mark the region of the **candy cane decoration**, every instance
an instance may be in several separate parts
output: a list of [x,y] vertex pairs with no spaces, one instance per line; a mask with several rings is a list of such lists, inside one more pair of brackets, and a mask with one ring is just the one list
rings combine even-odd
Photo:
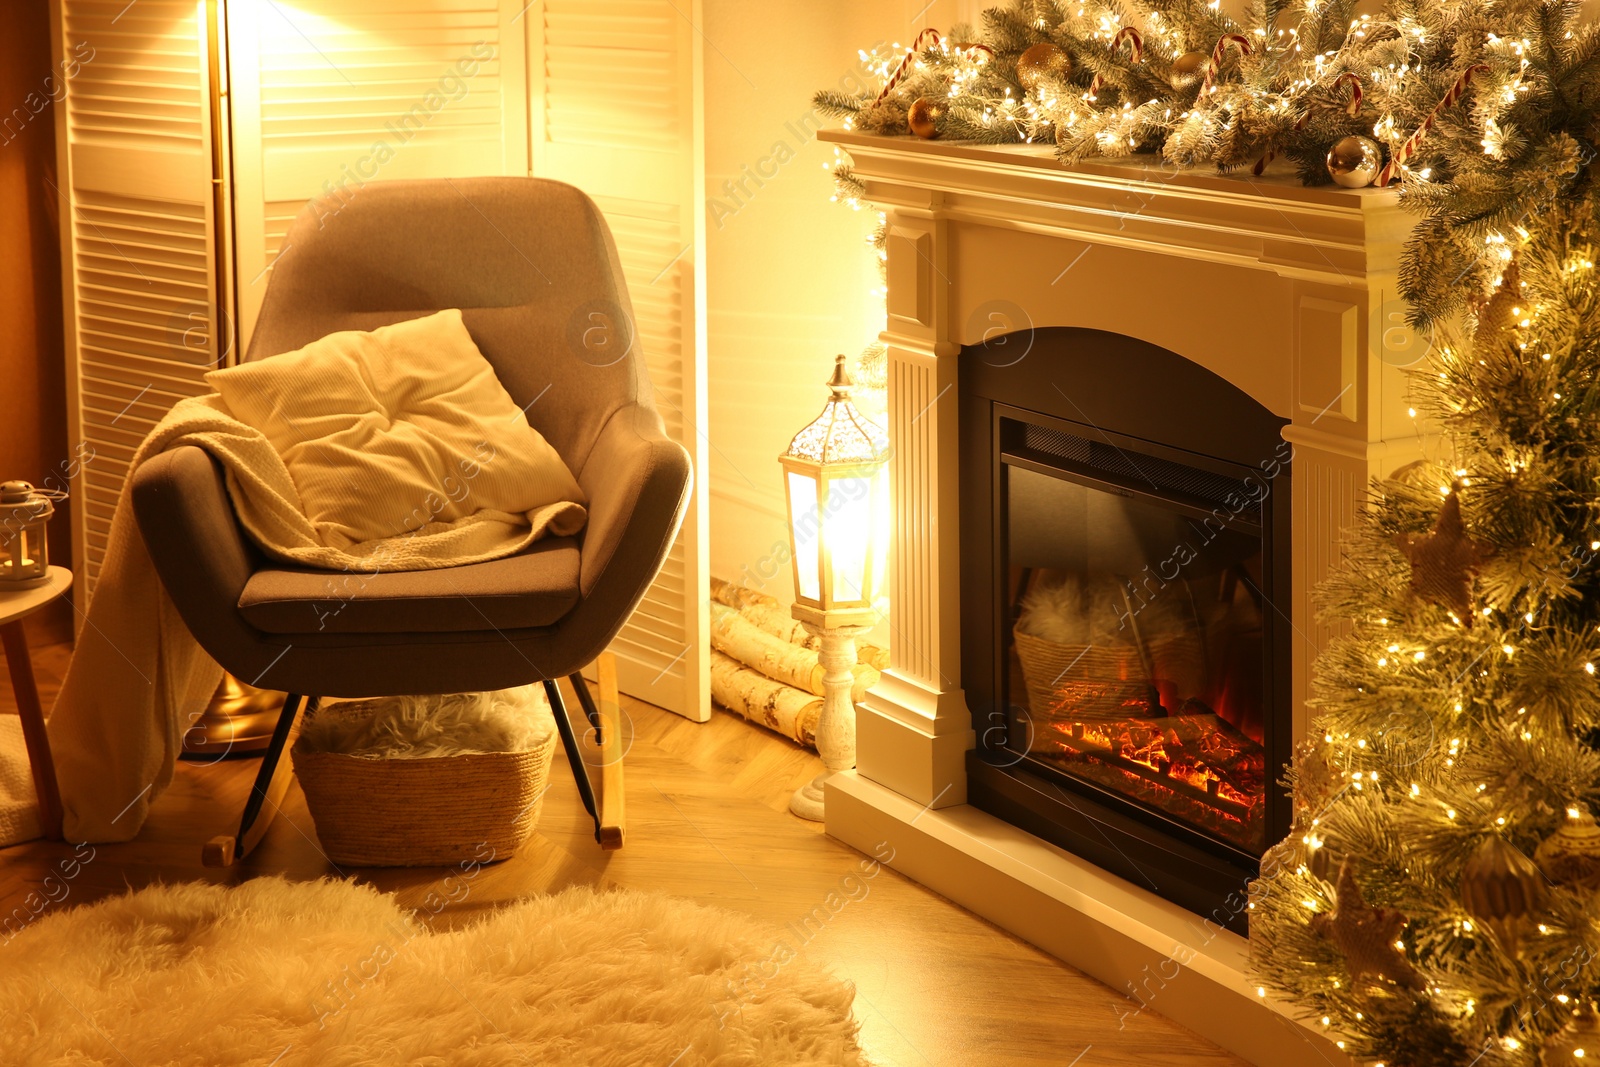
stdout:
[[1252,46],[1245,36],[1238,34],[1225,34],[1219,39],[1214,48],[1198,98],[1202,99],[1212,91],[1215,77],[1220,67],[1229,44],[1236,46],[1242,57],[1252,54]]
[[928,26],[914,40],[912,45],[883,88],[873,102],[873,106],[881,103],[904,77],[913,59],[926,47],[940,43],[942,38],[938,30]]
[[1380,187],[1387,186],[1400,172],[1402,165],[1414,156],[1421,142],[1443,111],[1460,100],[1476,74],[1491,70],[1488,64],[1475,64],[1464,71],[1422,123],[1391,155],[1391,159],[1379,174],[1374,184]]
[[[873,106],[882,102],[904,77],[913,59],[927,47],[940,44],[944,41],[936,28],[928,27],[920,33],[888,81],[873,102]],[[995,54],[994,49],[987,45],[978,43],[956,45],[958,51],[982,51],[991,57]]]
[[1363,94],[1359,76],[1351,71],[1345,71],[1334,81],[1334,90],[1341,84],[1347,82],[1351,85],[1351,98],[1345,109],[1349,116],[1354,117],[1359,114],[1363,100]]
[[[1135,65],[1141,62],[1143,45],[1142,36],[1137,29],[1131,26],[1125,26],[1117,31],[1110,42],[1109,51],[1114,55],[1124,40],[1131,42],[1130,57],[1130,64]],[[1092,80],[1087,95],[1087,99],[1093,99],[1104,83],[1102,75],[1096,73]]]
[[[1351,86],[1351,98],[1344,109],[1349,116],[1354,117],[1359,114],[1363,96],[1359,76],[1349,70],[1337,76],[1331,88],[1335,91],[1342,84],[1348,82]],[[1258,177],[1262,175],[1266,167],[1277,155],[1277,143],[1269,143],[1266,150],[1252,168],[1252,174]],[[1300,132],[1311,118],[1309,109],[1292,127],[1293,132]]]

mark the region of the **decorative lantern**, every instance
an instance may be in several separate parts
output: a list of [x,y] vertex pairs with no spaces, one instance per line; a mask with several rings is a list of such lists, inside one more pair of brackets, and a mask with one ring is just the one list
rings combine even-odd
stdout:
[[849,395],[853,384],[840,354],[828,385],[833,393],[820,416],[795,436],[780,459],[785,475],[796,596],[792,616],[821,640],[819,663],[824,669],[824,697],[814,736],[825,770],[793,795],[790,811],[813,822],[824,819],[823,786],[829,777],[855,764],[855,715],[852,697],[855,638],[878,621],[873,599],[885,569],[887,513],[886,463],[891,452],[885,431],[854,408]]
[[823,627],[874,625],[879,617],[872,604],[885,566],[886,541],[883,531],[888,503],[885,469],[890,452],[886,431],[860,413],[848,395],[854,383],[845,367],[846,356],[839,355],[829,385],[833,393],[820,416],[796,435],[780,459],[785,475],[796,598],[792,613],[798,622]]
[[66,498],[64,493],[35,489],[29,482],[17,480],[0,483],[0,590],[27,587],[47,581],[49,567],[46,534],[47,521],[54,513],[53,502]]

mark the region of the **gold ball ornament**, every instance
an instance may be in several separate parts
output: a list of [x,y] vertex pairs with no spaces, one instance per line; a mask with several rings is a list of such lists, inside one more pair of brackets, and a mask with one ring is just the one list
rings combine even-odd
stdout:
[[1383,168],[1383,153],[1378,144],[1369,138],[1352,135],[1341,139],[1334,144],[1326,156],[1326,164],[1329,175],[1339,185],[1348,188],[1360,188],[1371,185]]
[[1573,1013],[1571,1020],[1563,1030],[1545,1039],[1540,1050],[1540,1067],[1574,1067],[1591,1062],[1595,1056],[1600,1055],[1600,1018],[1591,1005]]
[[1175,87],[1182,88],[1196,84],[1202,80],[1210,61],[1210,55],[1203,51],[1192,51],[1183,54],[1173,61],[1171,68],[1172,81]]
[[[1535,852],[1535,861],[1542,872],[1553,882],[1559,885],[1592,891],[1600,890],[1600,828],[1593,814],[1581,808],[1569,809],[1569,817],[1553,834],[1539,845]],[[1600,1055],[1600,1042],[1595,1049]]]
[[1017,80],[1025,90],[1034,90],[1046,79],[1063,81],[1072,75],[1073,63],[1067,53],[1057,45],[1048,41],[1031,46],[1020,54],[1016,66]]
[[947,111],[946,104],[930,101],[925,98],[918,98],[910,107],[907,114],[907,123],[912,133],[923,139],[935,139],[940,135],[938,125]]
[[1489,837],[1463,867],[1459,889],[1462,905],[1472,917],[1493,931],[1505,949],[1515,955],[1519,955],[1522,920],[1545,909],[1548,899],[1545,877],[1536,864],[1514,845],[1499,836]]

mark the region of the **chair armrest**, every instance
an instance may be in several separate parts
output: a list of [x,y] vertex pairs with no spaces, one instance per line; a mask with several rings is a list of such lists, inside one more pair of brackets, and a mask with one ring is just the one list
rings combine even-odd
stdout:
[[258,565],[260,556],[237,522],[220,465],[204,449],[184,445],[149,458],[133,472],[131,496],[135,516],[152,563],[186,624],[195,635],[224,633],[241,629],[237,604],[244,585]]
[[586,599],[600,586],[605,600],[615,600],[617,613],[624,616],[656,574],[681,525],[689,501],[692,476],[688,453],[664,434],[659,416],[650,407],[635,403],[620,408],[609,418],[576,478],[589,499],[587,528],[584,533],[580,574],[580,594]]

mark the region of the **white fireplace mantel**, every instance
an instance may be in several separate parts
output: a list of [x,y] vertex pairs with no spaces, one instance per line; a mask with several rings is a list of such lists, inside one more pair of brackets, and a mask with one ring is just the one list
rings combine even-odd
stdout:
[[974,736],[960,678],[957,357],[963,346],[1031,327],[1085,327],[1133,336],[1186,357],[1229,381],[1289,423],[1283,435],[1293,447],[1291,604],[1295,737],[1304,736],[1311,661],[1330,633],[1314,620],[1309,593],[1327,571],[1365,483],[1418,455],[1421,436],[1407,409],[1405,372],[1427,349],[1406,326],[1395,273],[1410,223],[1393,191],[1303,187],[1288,173],[1252,178],[1170,168],[1149,160],[1059,166],[1049,146],[979,146],[825,130],[821,137],[848,150],[868,200],[887,214],[889,408],[892,460],[891,668],[858,710],[858,770],[829,785],[828,832],[863,850],[889,839],[902,871],[1114,986],[1139,993],[1150,1005],[1260,1065],[1339,1062],[1334,1047],[1258,997],[1245,972],[1246,941],[967,805],[964,760]]

